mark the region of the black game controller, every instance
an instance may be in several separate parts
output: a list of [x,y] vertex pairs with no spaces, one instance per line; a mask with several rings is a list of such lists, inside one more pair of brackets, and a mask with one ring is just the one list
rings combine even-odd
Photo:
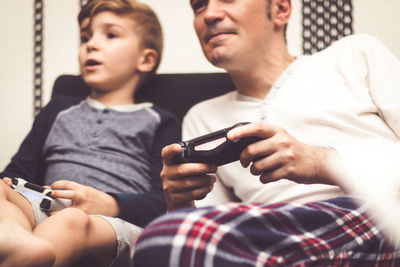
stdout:
[[262,138],[254,136],[238,139],[233,141],[228,139],[226,135],[233,128],[248,124],[248,122],[241,122],[243,123],[238,123],[233,126],[205,135],[186,141],[178,143],[182,146],[182,152],[174,158],[174,163],[187,163],[191,162],[196,163],[213,163],[219,166],[230,163],[234,161],[239,160],[240,154],[249,144],[262,140]]
[[70,199],[54,198],[51,196],[52,190],[47,188],[42,187],[32,183],[28,182],[21,178],[12,178],[12,188],[17,191],[31,199],[38,201],[40,201],[40,208],[46,211],[56,211],[68,207],[72,205],[72,201]]

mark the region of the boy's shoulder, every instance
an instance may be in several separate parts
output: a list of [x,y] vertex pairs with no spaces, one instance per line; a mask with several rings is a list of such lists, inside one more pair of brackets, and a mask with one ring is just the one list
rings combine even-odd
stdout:
[[168,120],[176,120],[178,123],[179,121],[177,115],[166,109],[157,105],[153,104],[152,105],[150,108],[151,109],[160,117],[161,121]]
[[78,104],[84,100],[85,99],[81,97],[71,96],[59,96],[52,98],[46,106],[45,108],[55,110],[62,110],[64,109]]

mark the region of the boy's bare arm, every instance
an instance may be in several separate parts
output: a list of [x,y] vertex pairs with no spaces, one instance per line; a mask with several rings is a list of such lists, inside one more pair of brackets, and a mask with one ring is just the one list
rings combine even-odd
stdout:
[[108,194],[98,190],[92,187],[83,185],[75,182],[64,180],[60,180],[55,182],[50,186],[53,190],[52,196],[56,198],[64,198],[71,199],[74,207],[78,208],[84,211],[88,214],[100,214],[105,216],[114,217],[118,216],[119,212],[119,208],[118,203],[115,198]]

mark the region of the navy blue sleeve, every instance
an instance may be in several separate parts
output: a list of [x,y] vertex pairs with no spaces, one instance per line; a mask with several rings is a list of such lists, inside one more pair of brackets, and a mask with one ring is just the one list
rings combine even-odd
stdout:
[[36,117],[30,131],[20,146],[16,154],[12,157],[11,161],[7,166],[4,171],[0,173],[0,178],[7,177],[12,177],[10,178],[18,177],[23,178],[33,183],[41,185],[43,184],[43,176],[45,169],[45,165],[43,151],[43,147],[46,139],[54,121],[58,113],[62,110],[74,104],[76,104],[82,99],[67,97],[69,98],[64,98],[54,99],[45,106]]
[[119,204],[120,212],[119,217],[136,225],[143,227],[149,223],[152,220],[166,212],[166,205],[160,175],[162,168],[162,161],[161,152],[163,147],[167,145],[181,141],[181,125],[178,119],[168,112],[160,108],[154,107],[154,110],[161,116],[161,122],[155,134],[151,153],[153,161],[152,163],[152,191],[147,194],[110,194],[115,197]]
[[[152,155],[152,191],[146,194],[110,194],[118,201],[120,212],[118,217],[142,227],[166,211],[166,205],[161,183],[160,174],[162,167],[161,151],[164,146],[181,140],[181,128],[179,120],[168,112],[158,108],[154,108],[156,112],[160,114],[161,120],[160,124],[155,135],[151,153]],[[71,106],[79,103],[83,99],[67,97],[54,99],[45,107],[41,111],[35,119],[32,129],[24,140],[19,149],[3,172],[0,173],[0,178],[5,177],[20,177],[39,185],[43,185],[45,167],[45,159],[46,155],[43,154],[43,149],[46,139],[59,112]]]

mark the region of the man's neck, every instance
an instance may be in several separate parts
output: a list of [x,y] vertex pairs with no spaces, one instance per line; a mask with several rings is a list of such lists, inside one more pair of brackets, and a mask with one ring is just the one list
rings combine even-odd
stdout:
[[242,94],[260,99],[265,99],[270,90],[272,86],[286,69],[295,59],[295,57],[291,56],[286,50],[281,53],[277,53],[270,55],[265,58],[254,63],[251,68],[244,68],[241,70],[228,70],[228,74],[229,73],[238,91]]

